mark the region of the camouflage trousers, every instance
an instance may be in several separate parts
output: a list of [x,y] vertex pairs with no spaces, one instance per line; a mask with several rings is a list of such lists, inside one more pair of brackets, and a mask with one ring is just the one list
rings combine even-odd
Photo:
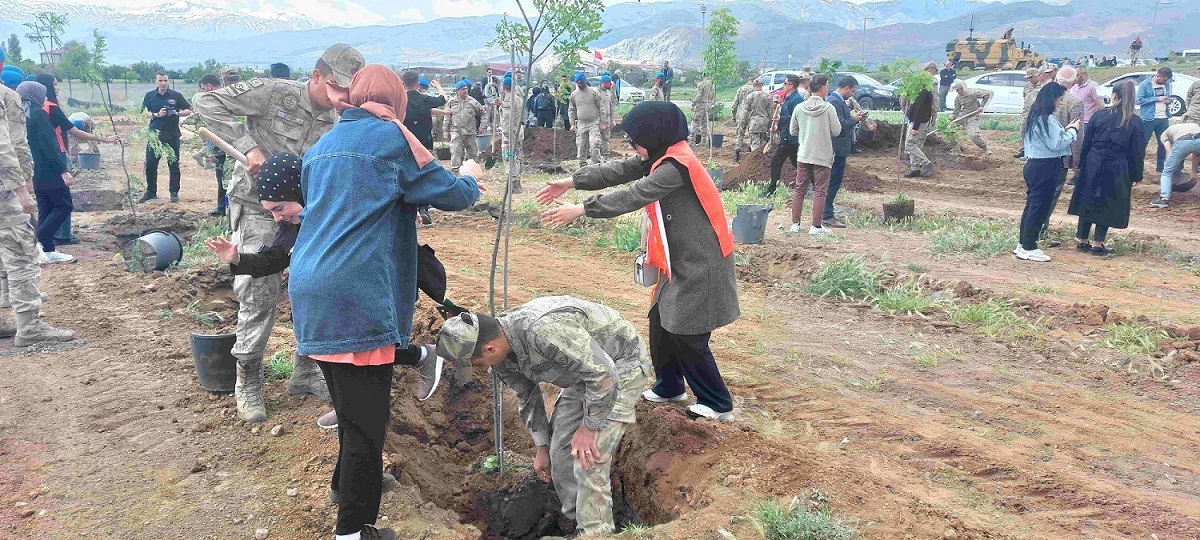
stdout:
[[981,149],[985,151],[990,151],[987,143],[982,136],[979,125],[979,115],[975,115],[964,120],[964,128],[967,138],[975,144]]
[[612,126],[610,125],[607,127],[600,130],[600,150],[601,160],[606,159],[609,155],[609,140],[611,137]]
[[451,164],[452,168],[457,168],[463,163],[464,159],[475,159],[479,153],[477,142],[476,134],[464,134],[456,133],[452,134],[451,147]]
[[602,156],[601,149],[602,139],[600,131],[599,124],[575,124],[576,132],[577,154],[581,167],[587,166],[589,163],[598,164],[602,162]]
[[[243,275],[235,276],[233,288],[239,302],[235,344],[231,353],[240,360],[262,359],[274,323],[282,285],[282,274],[275,274],[261,279]],[[232,229],[232,242],[238,243],[241,253],[257,253],[262,247],[271,245],[279,228],[270,215],[259,203],[252,203],[241,198],[231,199],[228,210]]]
[[[19,223],[0,228],[0,284],[3,295],[7,296],[15,313],[40,312],[41,302],[41,294],[38,287],[40,279],[39,255],[34,230],[27,220]],[[11,196],[9,200],[0,202],[0,220],[6,221],[18,214],[27,219],[28,215],[22,214],[16,196]]]
[[[744,145],[746,136],[749,130],[749,118],[743,119],[738,119],[736,127],[736,141],[735,150],[741,150],[746,148]],[[751,144],[751,148],[753,148],[753,141]]]
[[698,107],[693,109],[692,126],[692,138],[697,141],[704,141],[709,135],[709,120],[711,116],[711,106],[706,107]]
[[760,132],[750,132],[750,152],[756,152],[770,144],[770,131],[762,131]]
[[907,135],[905,146],[905,151],[910,171],[917,171],[924,175],[932,174],[933,168],[933,164],[924,153],[922,148],[931,129],[932,122],[927,122],[918,130],[916,135],[912,134],[912,124],[908,125],[909,132]]
[[[600,457],[592,470],[584,470],[578,461],[571,456],[571,439],[582,423],[585,413],[585,391],[582,384],[564,389],[556,400],[551,419],[551,444],[550,448],[551,472],[554,487],[562,505],[564,515],[575,520],[579,534],[603,534],[615,532],[613,517],[611,475],[612,465],[622,437],[628,426],[636,421],[634,406],[648,384],[651,368],[647,362],[629,365],[628,370],[618,375],[619,396],[607,423],[601,430],[597,441]],[[618,370],[625,368],[627,364],[618,364]]]

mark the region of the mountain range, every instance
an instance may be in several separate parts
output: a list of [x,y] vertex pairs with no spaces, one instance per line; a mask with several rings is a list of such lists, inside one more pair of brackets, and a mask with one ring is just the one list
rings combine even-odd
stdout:
[[[1140,33],[1153,55],[1162,56],[1170,49],[1200,48],[1200,0],[1177,0],[1152,14],[1151,9],[1134,9],[1127,0],[1015,1],[986,2],[967,0],[891,0],[855,4],[844,0],[720,0],[708,3],[710,9],[728,8],[739,21],[738,54],[744,59],[763,66],[782,66],[791,61],[798,65],[826,57],[873,65],[901,57],[943,59],[947,40],[966,37],[973,23],[976,37],[995,38],[1012,26],[1018,39],[1053,57],[1086,54],[1123,54],[1132,38]],[[394,65],[461,66],[468,62],[504,61],[505,54],[488,44],[501,15],[470,16],[391,26],[323,27],[315,21],[301,16],[263,13],[247,14],[181,1],[141,10],[14,0],[0,0],[0,33],[21,35],[27,57],[39,47],[26,41],[21,23],[40,11],[67,13],[72,24],[64,39],[87,39],[94,27],[109,36],[109,62],[123,64],[150,59],[172,68],[186,68],[211,57],[230,65],[263,66],[279,60],[300,67],[310,67],[326,46],[339,40],[357,46],[370,61]],[[678,66],[698,65],[703,22],[698,4],[688,0],[617,4],[604,10],[605,36],[591,45],[608,59],[671,61]]]

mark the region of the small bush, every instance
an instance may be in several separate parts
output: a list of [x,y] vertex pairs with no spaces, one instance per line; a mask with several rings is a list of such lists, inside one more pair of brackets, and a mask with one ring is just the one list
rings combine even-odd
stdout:
[[823,261],[810,282],[805,288],[806,292],[826,297],[834,297],[844,300],[853,300],[869,298],[877,292],[882,271],[878,268],[870,268],[859,254],[850,254],[837,259]]
[[762,502],[749,516],[749,520],[764,539],[769,540],[849,540],[854,537],[856,530],[833,516],[826,510],[811,511],[797,498],[793,498],[788,505],[781,505],[773,501]]
[[279,380],[290,379],[294,370],[294,365],[291,355],[288,351],[277,351],[270,358],[267,365],[267,376],[269,380]]
[[993,116],[986,115],[981,118],[979,126],[981,130],[986,130],[1012,132],[1019,132],[1020,128],[1020,120],[1016,118],[1011,118],[991,115]]
[[1109,325],[1108,329],[1110,336],[1103,343],[1104,347],[1116,350],[1130,356],[1136,356],[1150,354],[1158,351],[1160,342],[1169,337],[1164,331],[1152,328],[1123,323]]

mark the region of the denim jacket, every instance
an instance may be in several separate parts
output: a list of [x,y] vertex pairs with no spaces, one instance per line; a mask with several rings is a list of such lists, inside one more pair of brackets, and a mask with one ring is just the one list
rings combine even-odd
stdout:
[[391,344],[408,347],[417,292],[417,254],[416,215],[418,205],[429,205],[444,210],[462,210],[473,204],[481,195],[475,180],[469,176],[457,177],[435,161],[419,169],[407,142],[394,123],[384,121],[358,108],[344,111],[340,122],[305,153],[302,171],[302,185],[306,207],[302,214],[303,223],[292,254],[289,287],[295,333],[300,354],[336,354],[370,350]]
[[[1154,95],[1153,90],[1153,75],[1144,80],[1138,85],[1137,92],[1137,103],[1140,108],[1140,115],[1143,121],[1153,121],[1155,117],[1155,107],[1159,97]],[[1173,79],[1170,79],[1164,84],[1167,97],[1173,95],[1172,87]],[[1168,111],[1168,119],[1170,114]]]

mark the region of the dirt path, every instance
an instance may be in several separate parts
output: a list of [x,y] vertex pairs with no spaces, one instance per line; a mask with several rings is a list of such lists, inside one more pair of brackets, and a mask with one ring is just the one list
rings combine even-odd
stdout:
[[[822,500],[857,526],[861,539],[1200,538],[1200,385],[1200,363],[1185,364],[1172,374],[1179,383],[1164,383],[1112,367],[1115,352],[1097,347],[1101,328],[1075,320],[1072,304],[1102,303],[1133,318],[1196,325],[1200,278],[1149,254],[1100,259],[1063,252],[1047,265],[1021,264],[1004,255],[986,259],[935,257],[924,235],[867,228],[843,230],[834,242],[818,242],[776,229],[787,209],[779,209],[761,246],[740,246],[743,318],[714,334],[714,347],[737,400],[739,421],[725,426],[687,421],[678,407],[643,405],[618,459],[617,487],[659,538],[716,538],[721,527],[744,539],[757,537],[741,516],[766,496]],[[196,385],[187,336],[196,327],[185,307],[196,299],[227,316],[232,311],[222,271],[146,276],[125,273],[105,248],[113,239],[100,224],[113,212],[79,215],[86,246],[66,247],[81,263],[45,268],[46,319],[79,331],[83,339],[49,351],[0,350],[0,360],[10,366],[0,391],[0,538],[250,538],[262,527],[274,538],[325,538],[333,516],[325,498],[336,441],[311,422],[326,406],[285,397],[283,381],[269,383],[270,420],[258,430],[235,421],[232,398],[212,396]],[[448,392],[441,404],[415,406],[403,374],[397,383],[389,458],[403,485],[383,500],[387,522],[412,538],[478,538],[480,499],[494,485],[479,476],[478,464],[487,454],[489,417],[482,387],[473,387],[474,409],[452,407],[466,395]],[[906,276],[968,283],[981,294],[1022,298],[1047,326],[1038,338],[990,337],[939,316],[903,317],[798,292],[821,261],[857,252]],[[549,294],[572,294],[609,304],[644,328],[648,293],[629,279],[630,255],[558,232],[515,228],[513,235],[510,304]],[[436,214],[437,222],[420,233],[447,265],[453,299],[467,307],[483,307],[493,221],[484,215]],[[923,205],[974,215],[1012,217],[1022,203],[985,186],[1020,181],[1014,164],[1003,163],[993,175],[933,178],[938,185],[914,189]],[[185,160],[184,202],[176,206],[191,220],[210,207],[211,175]],[[1193,206],[1138,218],[1150,230],[1154,219],[1171,218],[1155,232],[1175,243],[1187,243]],[[856,155],[851,165],[884,176],[886,158]],[[290,329],[285,322],[276,327],[269,352],[290,350]],[[866,194],[862,206],[874,205],[883,194]],[[527,444],[514,434],[516,454]]]

